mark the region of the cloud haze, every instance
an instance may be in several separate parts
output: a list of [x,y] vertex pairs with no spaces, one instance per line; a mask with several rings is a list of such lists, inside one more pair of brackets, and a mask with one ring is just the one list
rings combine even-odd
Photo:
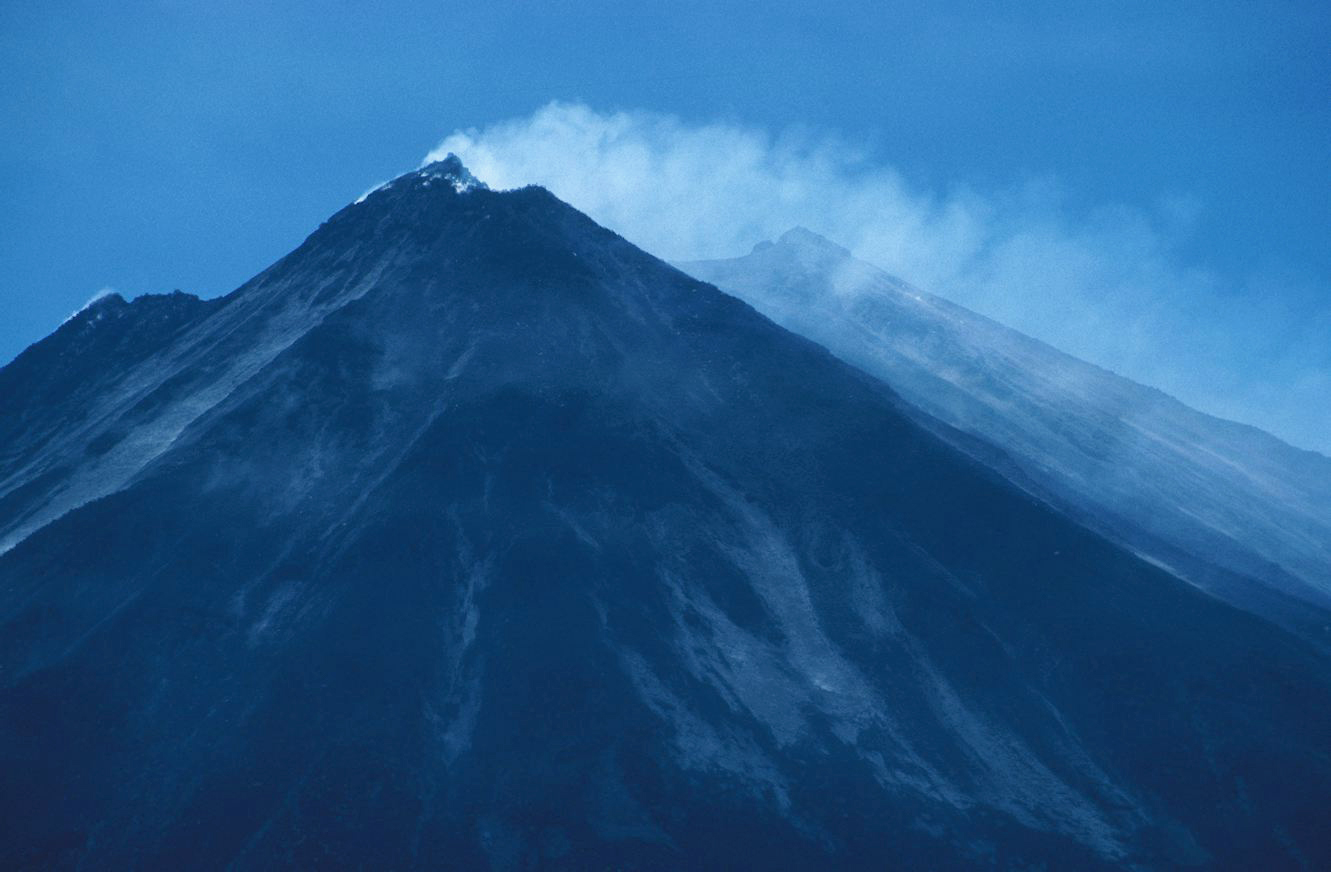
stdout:
[[1297,444],[1331,454],[1331,304],[1315,310],[1290,301],[1320,298],[1296,285],[1312,281],[1296,273],[1224,277],[1183,254],[1200,205],[1188,196],[1166,195],[1147,207],[1108,203],[1094,208],[1072,208],[1054,178],[1022,178],[1001,189],[980,190],[962,185],[939,191],[914,184],[859,144],[805,130],[769,131],[730,122],[698,123],[644,111],[602,113],[580,104],[552,103],[530,116],[448,135],[428,159],[456,152],[479,178],[500,189],[538,183],[648,250],[671,261],[736,256],[796,225],[804,225],[850,248],[856,255],[916,284],[1129,377],[1155,385],[1206,411],[1261,426]]

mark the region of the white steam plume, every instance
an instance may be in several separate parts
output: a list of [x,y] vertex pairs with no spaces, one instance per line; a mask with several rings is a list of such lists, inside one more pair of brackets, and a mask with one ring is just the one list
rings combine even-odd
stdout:
[[1028,179],[1002,190],[926,190],[871,159],[868,151],[836,137],[794,130],[778,134],[734,123],[691,123],[670,115],[641,111],[602,113],[577,103],[551,103],[530,116],[451,134],[426,159],[457,153],[474,174],[497,189],[539,184],[651,252],[672,261],[736,256],[796,225],[808,226],[894,274],[1098,364],[1163,389],[1208,412],[1257,424],[1302,446],[1331,451],[1331,305],[1314,312],[1289,310],[1289,279],[1253,276],[1231,283],[1180,255],[1199,207],[1186,197],[1167,197],[1148,209],[1112,204],[1078,212],[1067,207],[1054,180]]

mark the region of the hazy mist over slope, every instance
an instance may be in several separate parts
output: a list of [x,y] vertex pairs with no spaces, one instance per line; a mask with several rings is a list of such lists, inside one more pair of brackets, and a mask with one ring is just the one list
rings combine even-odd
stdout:
[[[841,358],[882,379],[928,414],[1001,449],[1015,465],[1014,480],[1067,507],[1091,526],[1228,601],[1301,629],[1320,644],[1331,644],[1323,610],[1331,606],[1331,458],[1292,447],[1258,429],[1203,415],[1158,391],[1114,375],[895,278],[850,255],[843,247],[798,227],[738,258],[680,264],[686,271],[740,297],[782,325],[829,348]],[[1285,600],[1287,596],[1319,605],[1313,612]]]

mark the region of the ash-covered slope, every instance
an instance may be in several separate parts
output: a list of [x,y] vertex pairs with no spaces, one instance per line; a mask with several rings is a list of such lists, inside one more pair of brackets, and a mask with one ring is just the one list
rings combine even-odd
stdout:
[[152,303],[133,302],[105,342],[87,312],[0,375],[0,383],[45,430],[10,429],[2,446],[8,549],[0,568],[0,866],[64,868],[480,867],[507,868],[942,868],[969,865],[1290,867],[1331,863],[1322,817],[1331,795],[1331,670],[1318,650],[1195,589],[1064,518],[920,427],[890,390],[732,299],[645,254],[540,189],[489,192],[449,161],[403,177],[336,215],[289,256],[228,297],[151,326]]
[[1199,413],[1160,392],[1112,374],[891,277],[816,234],[798,228],[742,258],[685,264],[686,271],[739,296],[779,323],[828,347],[838,356],[885,380],[910,402],[949,425],[987,440],[1006,452],[1012,477],[1107,535],[1225,599],[1298,629],[1324,646],[1331,642],[1331,459],[1292,447],[1261,431]]

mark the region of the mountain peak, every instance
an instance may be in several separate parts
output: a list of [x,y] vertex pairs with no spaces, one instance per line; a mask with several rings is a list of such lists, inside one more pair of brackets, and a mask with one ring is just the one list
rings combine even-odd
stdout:
[[465,166],[457,155],[451,152],[442,159],[426,163],[412,175],[424,180],[425,184],[438,180],[450,182],[458,194],[477,189],[488,190],[488,186],[473,175]]
[[850,251],[826,238],[802,226],[797,226],[783,233],[777,240],[778,244],[795,247],[799,249],[817,251],[832,255],[847,257],[852,256]]

